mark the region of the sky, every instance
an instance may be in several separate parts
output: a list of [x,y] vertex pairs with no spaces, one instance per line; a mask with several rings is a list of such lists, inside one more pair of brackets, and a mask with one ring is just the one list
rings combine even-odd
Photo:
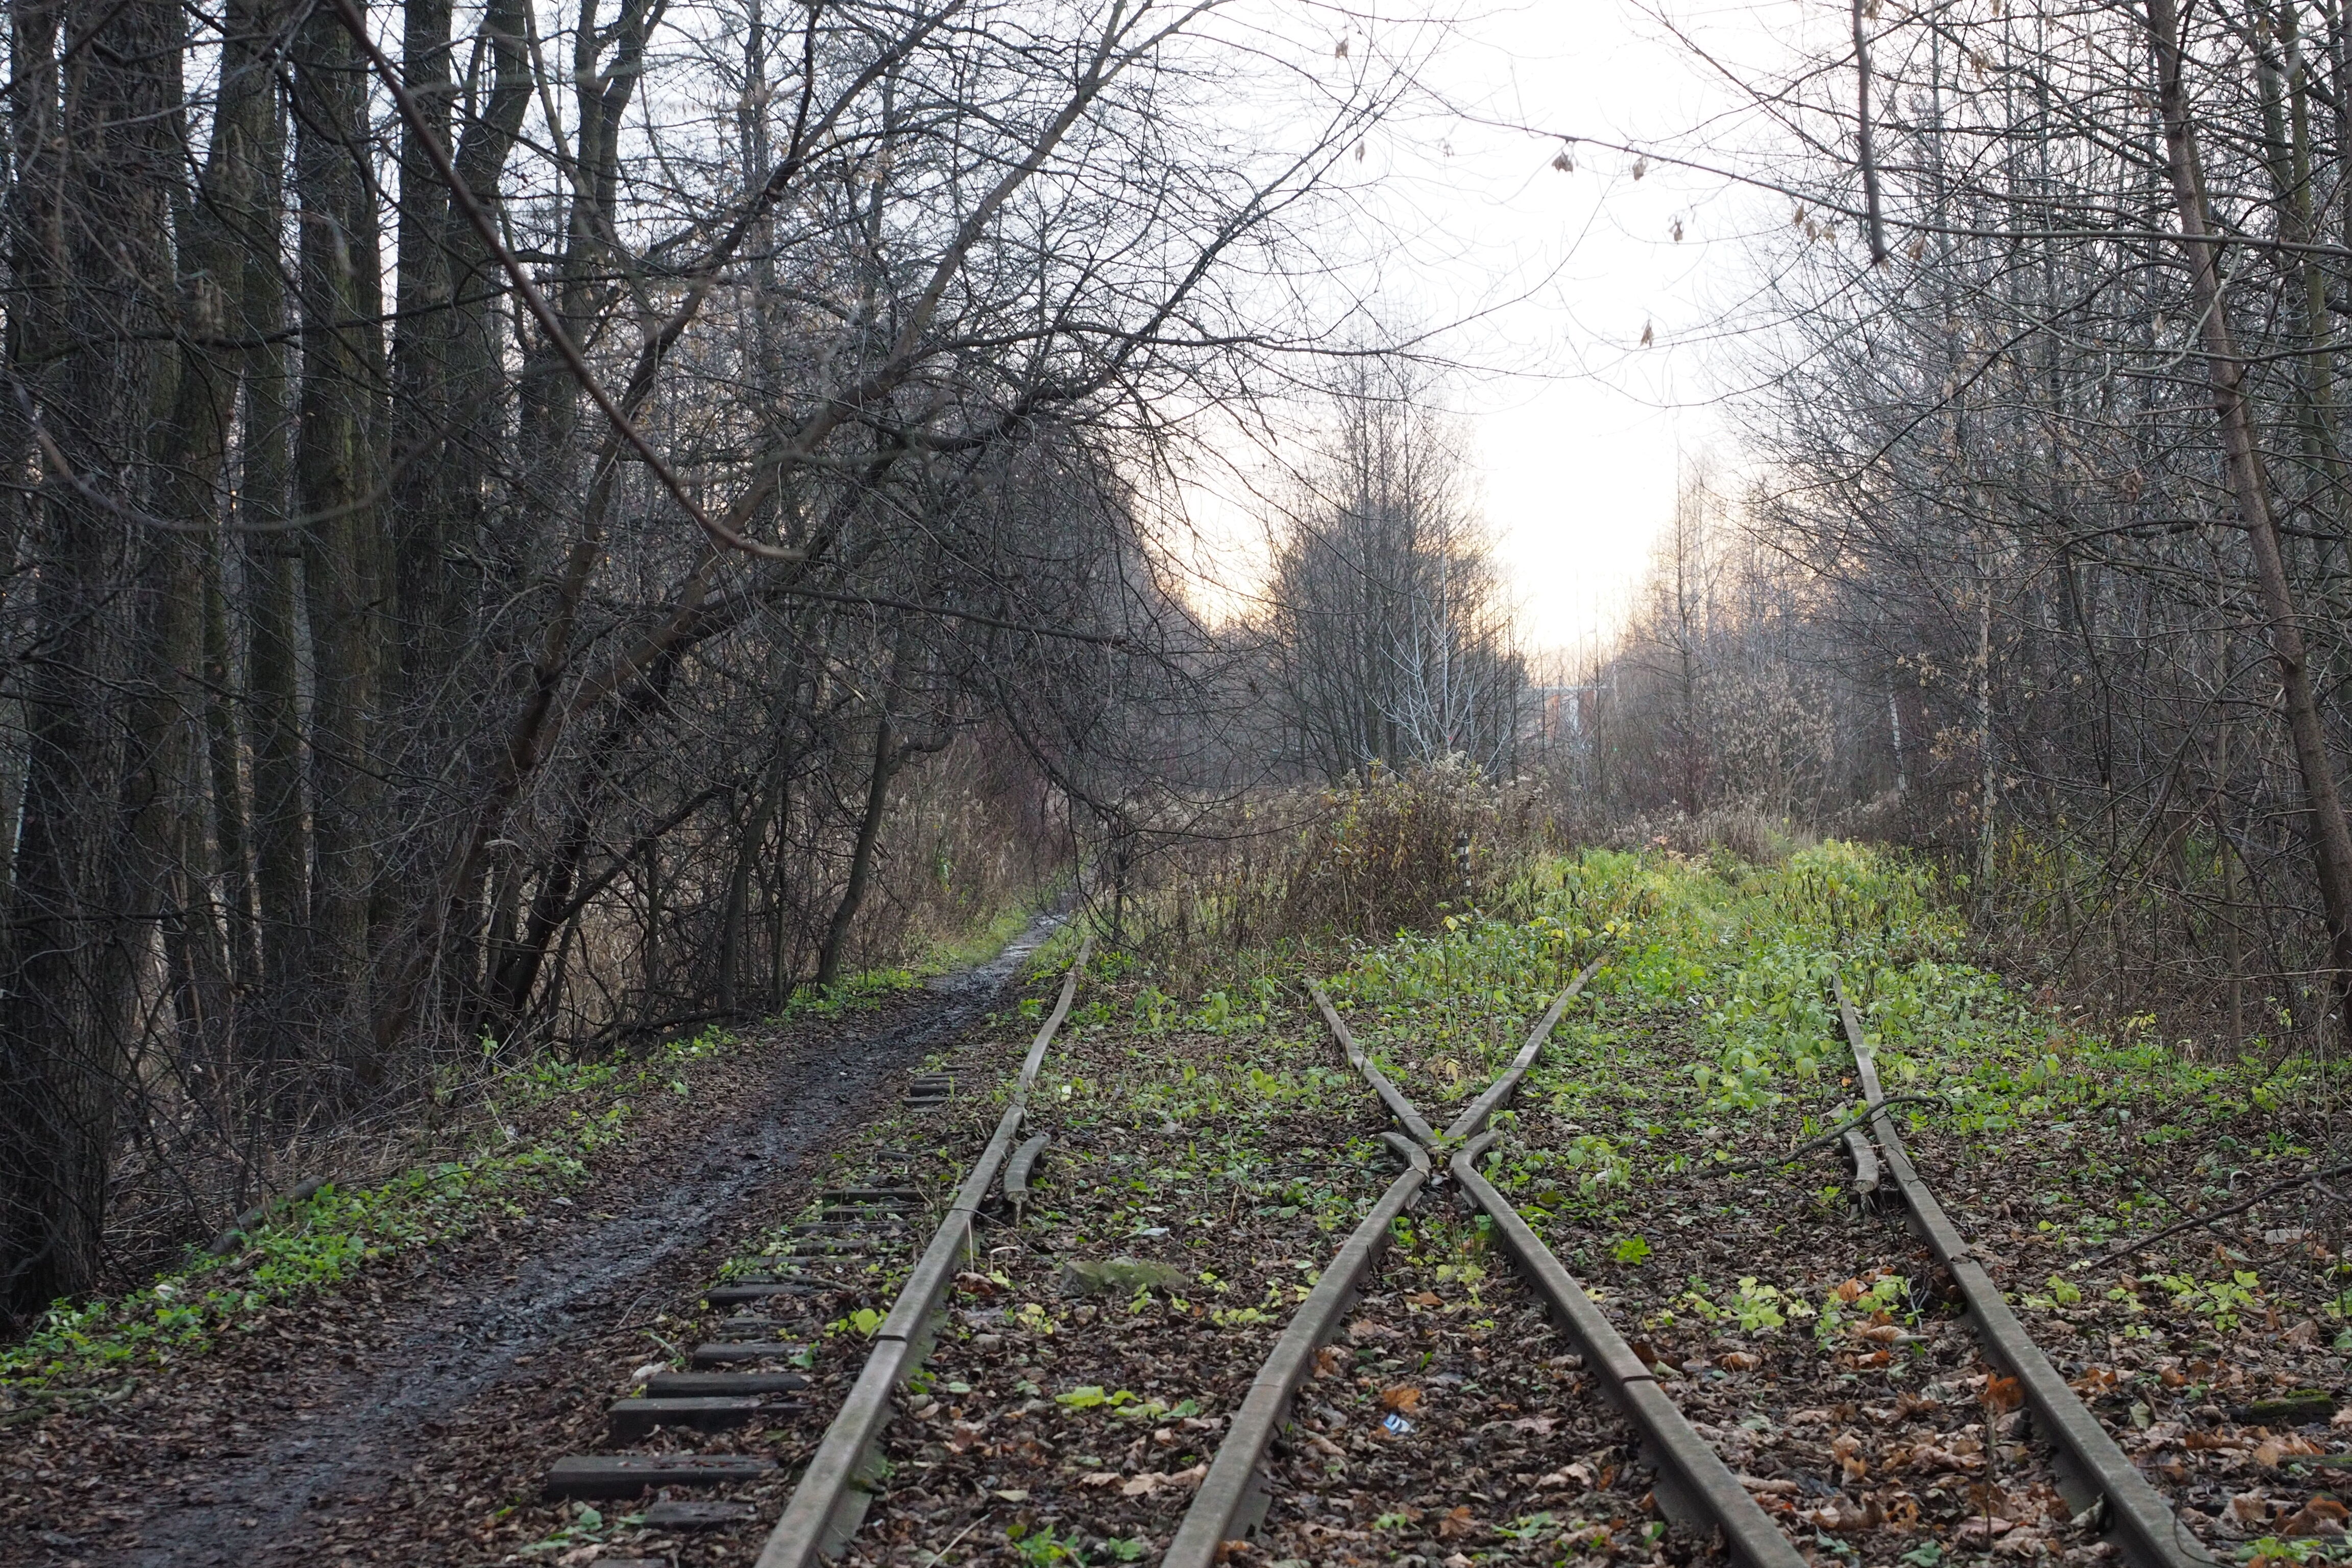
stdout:
[[[1717,66],[1751,79],[1797,45],[1849,26],[1844,0],[1705,0],[1648,7],[1620,0],[1541,0],[1486,5],[1458,19],[1422,74],[1435,100],[1390,124],[1372,153],[1396,254],[1382,270],[1390,316],[1463,323],[1441,342],[1458,366],[1446,391],[1467,432],[1486,511],[1532,648],[1569,648],[1606,632],[1643,569],[1686,462],[1710,457],[1719,472],[1738,472],[1741,458],[1719,396],[1741,379],[1743,340],[1720,329],[1726,317],[1739,319],[1752,273],[1743,236],[1756,223],[1785,221],[1786,202],[1709,177],[1649,163],[1637,178],[1633,155],[1531,135],[1517,126],[1674,152],[1735,151],[1760,134],[1740,89]],[[1574,169],[1552,166],[1565,150]]]

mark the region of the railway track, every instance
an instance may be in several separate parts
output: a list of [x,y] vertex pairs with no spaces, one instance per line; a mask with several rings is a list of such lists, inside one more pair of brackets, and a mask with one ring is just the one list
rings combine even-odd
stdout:
[[[655,1363],[640,1368],[630,1392],[609,1404],[603,1448],[559,1458],[541,1479],[542,1499],[593,1507],[656,1494],[658,1500],[622,1516],[633,1529],[684,1538],[743,1529],[765,1510],[758,1500],[781,1476],[777,1459],[729,1440],[806,1420],[815,1345],[894,1260],[920,1253],[887,1318],[872,1328],[873,1351],[803,1479],[803,1494],[855,1474],[873,1421],[887,1412],[888,1391],[922,1355],[929,1309],[968,1245],[972,1216],[1003,1168],[1039,1064],[1067,1016],[1092,946],[1083,943],[1027,1053],[995,1133],[943,1205],[918,1172],[939,1164],[940,1149],[868,1148],[857,1170],[819,1187],[804,1218],[782,1227],[755,1268],[730,1269],[703,1291],[698,1336],[670,1347],[683,1368]],[[904,1091],[902,1113],[938,1113],[956,1100],[952,1075],[918,1074]],[[836,1507],[818,1525],[831,1542],[855,1530],[866,1492],[836,1484]],[[605,1555],[607,1565],[667,1564],[670,1559]],[[788,1505],[784,1525],[800,1528]]]
[[[1853,1265],[1835,1331],[1710,1335],[1722,1317],[1759,1307],[1742,1326],[1780,1328],[1800,1313],[1794,1298],[1743,1279],[1740,1302],[1708,1301],[1703,1289],[1586,1289],[1545,1238],[1557,1226],[1510,1199],[1513,1147],[1565,1135],[1537,1110],[1503,1131],[1488,1125],[1528,1079],[1557,1022],[1601,966],[1596,960],[1559,994],[1505,1072],[1439,1129],[1359,1046],[1325,994],[1310,989],[1330,1038],[1393,1124],[1373,1154],[1362,1140],[1323,1196],[1346,1206],[1353,1227],[1318,1268],[1276,1256],[1264,1300],[1281,1300],[1279,1265],[1301,1268],[1289,1312],[1215,1309],[1225,1339],[1265,1352],[1245,1384],[1230,1376],[1208,1406],[1086,1383],[1045,1392],[1112,1364],[1143,1388],[1156,1328],[1186,1331],[1203,1312],[1183,1292],[1225,1289],[1217,1276],[1122,1258],[1115,1295],[1135,1290],[1118,1339],[1112,1307],[1078,1306],[1058,1328],[1032,1302],[1016,1323],[983,1303],[1023,1266],[1056,1257],[1033,1184],[1047,1154],[1117,1174],[1118,1140],[1091,1148],[1076,1127],[1023,1134],[1044,1058],[1074,998],[1084,954],[1034,1043],[996,1132],[944,1210],[929,1213],[886,1168],[829,1192],[802,1255],[842,1267],[875,1242],[934,1226],[857,1377],[758,1556],[759,1568],[797,1568],[832,1559],[938,1563],[992,1521],[1039,1563],[1141,1560],[1164,1540],[1164,1564],[1468,1562],[1559,1562],[1562,1556],[1727,1557],[1752,1568],[1796,1568],[1836,1557],[1917,1567],[1996,1554],[2084,1563],[2116,1556],[2136,1568],[2208,1568],[2213,1563],[2028,1336],[1913,1165],[1853,1010],[1836,998],[1867,1118],[1828,1144],[1849,1161],[1853,1223],[1819,1242],[1828,1274]],[[615,1438],[660,1426],[695,1429],[785,1414],[803,1391],[782,1314],[752,1310],[693,1356],[699,1370],[657,1373],[613,1412]],[[572,1468],[614,1494],[695,1483],[739,1476],[722,1456],[620,1454]],[[757,1309],[820,1299],[825,1282],[798,1267],[715,1287],[711,1305]],[[898,1509],[860,1536],[874,1502],[920,1470],[960,1473],[971,1503]],[[1056,1536],[1054,1521],[1080,1510],[1117,1515],[1132,1536]],[[645,1521],[684,1529],[740,1503],[656,1503]],[[993,1371],[1031,1398],[990,1418],[972,1390]],[[1860,1379],[1903,1363],[1913,1381],[1875,1405]],[[1693,1166],[1691,1192],[1742,1173],[1720,1160]],[[1276,1206],[1252,1247],[1297,1226],[1296,1208]],[[1242,1195],[1265,1195],[1236,1178],[1226,1226],[1243,1232]],[[983,1249],[974,1224],[991,1208],[1004,1226]],[[1133,1434],[1123,1460],[1080,1452]],[[1183,1136],[1172,1111],[1135,1136]],[[1311,1132],[1275,1156],[1302,1165]],[[1035,1489],[1058,1473],[1066,1500]]]
[[[1560,1520],[1538,1504],[1572,1490],[1579,1513],[1611,1514],[1606,1435],[1578,1400],[1596,1391],[1633,1429],[1656,1485],[1641,1502],[1751,1568],[1794,1568],[1805,1545],[1916,1564],[2023,1543],[2017,1558],[2118,1555],[2136,1568],[2191,1568],[2215,1561],[2125,1455],[2026,1332],[1911,1163],[1858,1020],[1840,991],[1835,1000],[1868,1110],[1867,1125],[1843,1137],[1859,1197],[1897,1206],[1927,1255],[1912,1273],[1936,1271],[1942,1310],[1925,1322],[1909,1278],[1888,1269],[1845,1282],[1858,1351],[1831,1337],[1787,1354],[1779,1383],[1809,1388],[1853,1382],[1848,1367],[1890,1364],[1898,1346],[1930,1373],[1916,1394],[1864,1412],[1850,1397],[1789,1412],[1786,1426],[1824,1428],[1827,1468],[1810,1463],[1820,1450],[1774,1455],[1781,1433],[1769,1417],[1730,1429],[1688,1418],[1676,1403],[1680,1390],[1717,1369],[1626,1338],[1479,1166],[1503,1135],[1484,1128],[1530,1068],[1573,986],[1547,1015],[1509,1069],[1440,1134],[1365,1054],[1319,989],[1315,998],[1343,1052],[1402,1131],[1390,1136],[1420,1158],[1349,1241],[1265,1368],[1165,1558],[1171,1568],[1202,1568],[1255,1546],[1266,1559],[1310,1562],[1359,1556],[1364,1532],[1317,1511],[1317,1488],[1340,1467],[1292,1464],[1279,1476],[1266,1458],[1286,1418],[1327,1458],[1346,1461],[1328,1432],[1350,1415],[1328,1399],[1293,1408],[1312,1376],[1345,1363],[1329,1347],[1424,1165],[1440,1163],[1458,1208],[1473,1210],[1574,1353],[1520,1368],[1515,1384],[1498,1366],[1448,1391],[1464,1409],[1446,1445],[1428,1454],[1412,1483],[1426,1490],[1431,1469],[1454,1469],[1454,1484],[1433,1492],[1524,1510],[1504,1536],[1558,1535]],[[1537,1477],[1534,1461],[1501,1485],[1464,1432],[1518,1431],[1550,1439],[1563,1425],[1586,1445],[1603,1438],[1600,1459]],[[1906,1468],[1960,1480],[1930,1495],[1968,1500],[1968,1509],[1924,1510],[1907,1487],[1858,1487],[1890,1453]],[[1346,1325],[1351,1342],[1412,1335],[1410,1278],[1389,1279],[1380,1302],[1387,1319]],[[1403,1384],[1378,1395],[1392,1411],[1384,1429],[1409,1442],[1420,1389]],[[1601,1526],[1576,1520],[1564,1533],[1589,1545],[1611,1545],[1625,1517]],[[1826,1428],[1902,1423],[1907,1444]],[[1751,1277],[1741,1285],[1776,1327],[1787,1319]],[[1740,1350],[1727,1356],[1739,1373],[1759,1370],[1763,1358]],[[1529,1317],[1495,1291],[1493,1319]],[[1874,1531],[1883,1549],[1857,1551],[1844,1536]],[[1983,1415],[1933,1441],[1953,1414]],[[1750,1468],[1778,1473],[1736,1473],[1725,1451]],[[1511,1417],[1534,1402],[1547,1413]],[[1877,1281],[1902,1280],[1900,1298]]]

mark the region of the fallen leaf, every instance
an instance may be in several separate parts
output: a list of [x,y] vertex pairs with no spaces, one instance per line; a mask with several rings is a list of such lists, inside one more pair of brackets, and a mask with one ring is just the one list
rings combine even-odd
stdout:
[[1987,1406],[1998,1412],[2005,1412],[2018,1408],[2023,1402],[2023,1386],[2018,1378],[2000,1374],[1994,1374],[1988,1377],[1982,1392],[1982,1400]]
[[1761,1358],[1750,1352],[1736,1351],[1724,1354],[1720,1359],[1720,1363],[1723,1367],[1735,1371],[1745,1371],[1753,1370],[1761,1364]]
[[1318,1349],[1316,1354],[1316,1374],[1319,1376],[1332,1373],[1341,1370],[1346,1362],[1347,1353],[1340,1346],[1328,1345]]
[[1867,1462],[1862,1456],[1862,1443],[1858,1435],[1849,1432],[1839,1435],[1832,1444],[1832,1457],[1840,1463],[1846,1479],[1850,1481],[1858,1480],[1866,1476],[1868,1469]]
[[1742,1488],[1754,1494],[1790,1497],[1803,1495],[1801,1483],[1790,1479],[1759,1478],[1742,1474],[1738,1479]]
[[1679,1363],[1670,1359],[1646,1340],[1637,1340],[1631,1342],[1630,1348],[1640,1361],[1654,1372],[1662,1366],[1672,1372],[1679,1372],[1683,1369]]
[[1475,1531],[1477,1527],[1467,1505],[1458,1505],[1447,1512],[1438,1522],[1437,1534],[1441,1540],[1450,1540]]
[[1443,1305],[1443,1300],[1433,1293],[1424,1290],[1410,1299],[1416,1304],[1424,1307],[1432,1308]]
[[1849,1532],[1865,1529],[1875,1523],[1876,1506],[1857,1503],[1852,1500],[1839,1497],[1811,1510],[1801,1511],[1797,1517],[1822,1531],[1830,1532]]
[[2323,1495],[2312,1497],[2299,1510],[2280,1522],[2276,1530],[2280,1535],[2292,1538],[2338,1537],[2347,1534],[2347,1518],[2351,1516],[2345,1504]]
[[2298,1434],[2290,1433],[2280,1436],[2266,1436],[2252,1449],[2252,1457],[2258,1465],[2267,1468],[2275,1468],[2284,1458],[2312,1456],[2326,1452],[2323,1447]]
[[1160,1486],[1166,1484],[1169,1479],[1164,1472],[1142,1472],[1127,1480],[1120,1488],[1121,1495],[1128,1498],[1149,1497]]
[[1962,1453],[1928,1444],[1922,1444],[1910,1450],[1906,1468],[1928,1473],[1948,1472],[1967,1472],[1981,1468],[1984,1461],[1980,1455]]
[[1865,1293],[1866,1289],[1859,1279],[1850,1278],[1837,1287],[1834,1293],[1842,1303],[1851,1305]]
[[1029,1494],[1025,1489],[1009,1489],[993,1491],[992,1495],[1006,1501],[1020,1502],[1027,1500]]
[[1422,1396],[1422,1391],[1414,1386],[1402,1385],[1382,1390],[1378,1398],[1381,1408],[1410,1416],[1416,1412]]
[[2270,1500],[2260,1491],[2250,1491],[2231,1496],[2228,1509],[2233,1518],[2242,1524],[2255,1524],[2267,1521],[2270,1510]]
[[1118,1483],[1122,1478],[1116,1471],[1097,1471],[1085,1474],[1080,1479],[1080,1485],[1090,1487],[1103,1487]]
[[1982,1546],[1994,1537],[2014,1529],[2013,1521],[1997,1515],[1989,1517],[1980,1513],[1963,1521],[1955,1532],[1955,1539],[1962,1545]]

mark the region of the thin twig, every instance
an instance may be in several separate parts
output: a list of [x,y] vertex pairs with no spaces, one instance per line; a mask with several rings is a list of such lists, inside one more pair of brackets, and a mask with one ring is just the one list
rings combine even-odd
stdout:
[[2326,1168],[2282,1180],[2246,1198],[2203,1214],[2192,1215],[2137,1240],[2121,1245],[2076,1267],[2095,1267],[2117,1260],[2176,1234],[2243,1212],[2282,1192],[2305,1184],[2352,1174],[2352,1163]]
[[1868,1121],[1886,1107],[1907,1103],[1923,1103],[1948,1106],[1951,1102],[1942,1095],[1924,1093],[1908,1093],[1887,1097],[1874,1107],[1866,1107],[1828,1131],[1796,1147],[1783,1155],[1741,1163],[1717,1167],[1714,1173],[1727,1175],[1748,1173],[1792,1163],[1814,1150],[1838,1141],[1848,1131]]

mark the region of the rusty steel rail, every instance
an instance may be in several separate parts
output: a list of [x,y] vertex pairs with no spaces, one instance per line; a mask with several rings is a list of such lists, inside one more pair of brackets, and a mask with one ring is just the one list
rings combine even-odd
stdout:
[[1333,1033],[1349,1065],[1367,1079],[1391,1116],[1417,1143],[1426,1148],[1437,1142],[1437,1134],[1401,1091],[1378,1068],[1361,1050],[1320,985],[1310,980],[1306,985]]
[[1574,1342],[1616,1408],[1640,1432],[1645,1455],[1658,1470],[1657,1501],[1669,1519],[1692,1529],[1721,1528],[1730,1554],[1750,1568],[1804,1568],[1805,1560],[1708,1444],[1694,1430],[1608,1319],[1514,1208],[1475,1167],[1500,1133],[1483,1132],[1452,1157],[1448,1172],[1462,1190],[1495,1225],[1512,1260],[1546,1302],[1556,1325]]
[[[1657,1387],[1654,1379],[1567,1271],[1475,1164],[1499,1134],[1488,1132],[1459,1149],[1451,1161],[1452,1177],[1500,1229],[1507,1249],[1633,1426],[1659,1474],[1658,1501],[1670,1519],[1696,1529],[1721,1527],[1731,1553],[1748,1568],[1804,1568],[1804,1559]],[[1386,1241],[1389,1226],[1416,1198],[1429,1163],[1418,1157],[1356,1231],[1267,1358],[1163,1561],[1164,1568],[1212,1568],[1226,1542],[1255,1527],[1270,1500],[1260,1467],[1319,1345],[1328,1342]],[[1566,1007],[1601,966],[1597,958],[1557,997],[1505,1074],[1457,1118],[1443,1139],[1359,1048],[1318,986],[1311,988],[1347,1057],[1400,1123],[1423,1130],[1423,1148],[1448,1146],[1475,1134],[1519,1086]],[[1391,1131],[1391,1144],[1417,1157],[1423,1152]]]
[[1162,1568],[1210,1568],[1219,1561],[1226,1542],[1253,1529],[1263,1517],[1270,1497],[1261,1472],[1264,1457],[1307,1375],[1317,1351],[1336,1337],[1343,1316],[1389,1242],[1392,1222],[1417,1204],[1433,1168],[1423,1146],[1391,1131],[1382,1136],[1408,1164],[1348,1239],[1294,1316],[1253,1382],[1162,1561]]
[[757,1560],[757,1568],[807,1568],[837,1553],[861,1524],[874,1495],[878,1445],[890,1421],[896,1390],[922,1363],[931,1348],[941,1303],[970,1242],[972,1226],[1011,1151],[1046,1049],[1070,1011],[1093,942],[1089,934],[1069,968],[1056,1004],[1025,1056],[1008,1107],[989,1143],[965,1180],[881,1327],[862,1372],[803,1473]]
[[2035,1426],[2050,1440],[2060,1492],[2078,1513],[2096,1510],[2096,1524],[2137,1568],[2210,1568],[2217,1562],[2210,1551],[2190,1532],[2056,1371],[2011,1309],[1999,1287],[1920,1178],[1885,1107],[1872,1049],[1840,979],[1832,973],[1831,987],[1865,1094],[1878,1150],[1906,1209],[1910,1222],[1958,1286],[1987,1358],[2020,1382]]

